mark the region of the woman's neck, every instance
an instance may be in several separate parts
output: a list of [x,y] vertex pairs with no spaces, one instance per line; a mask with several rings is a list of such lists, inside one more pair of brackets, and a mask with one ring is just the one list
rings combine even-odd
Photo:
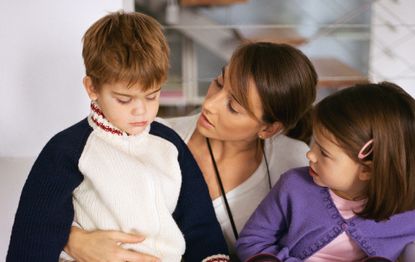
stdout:
[[[241,184],[254,174],[255,171],[262,161],[262,152],[261,143],[258,141],[245,142],[241,141],[237,142],[231,141],[223,141],[215,139],[209,139],[216,164],[220,173],[220,176],[224,186],[225,192],[228,192]],[[206,138],[196,130],[193,134],[189,141],[188,146],[200,168],[203,174],[205,180],[208,186],[210,195],[212,199],[215,199],[221,195],[218,185],[218,183],[209,151]]]
[[[261,159],[262,153],[262,145],[258,139],[254,139],[250,141],[228,141],[209,138],[209,141],[211,145],[216,161],[220,162],[227,159],[231,159],[240,156],[245,155],[249,155],[250,157],[255,156],[256,159]],[[201,134],[196,129],[189,142],[189,144],[194,143],[200,145],[206,144],[206,138]]]

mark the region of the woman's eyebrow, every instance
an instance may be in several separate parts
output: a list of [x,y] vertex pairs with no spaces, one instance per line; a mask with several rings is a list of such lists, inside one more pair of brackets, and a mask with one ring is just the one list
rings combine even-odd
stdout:
[[[239,105],[242,105],[238,99],[236,99],[236,97],[230,92],[229,92],[232,99],[236,101]],[[224,80],[225,78],[226,66],[223,66],[222,69],[222,76]]]

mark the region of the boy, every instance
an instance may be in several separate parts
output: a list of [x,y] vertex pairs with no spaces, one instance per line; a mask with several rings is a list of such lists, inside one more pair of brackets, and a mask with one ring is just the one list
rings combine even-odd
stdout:
[[83,84],[91,100],[91,112],[88,118],[54,136],[41,152],[32,169],[23,189],[12,232],[7,261],[57,261],[67,241],[73,220],[85,230],[118,230],[145,235],[146,239],[142,243],[126,245],[123,247],[158,257],[163,261],[179,261],[183,258],[187,261],[228,261],[226,245],[219,225],[216,219],[209,194],[198,166],[184,143],[175,132],[154,120],[159,106],[160,85],[165,81],[168,69],[168,47],[159,23],[152,18],[143,14],[118,12],[107,15],[92,25],[84,35],[83,55],[86,71]]

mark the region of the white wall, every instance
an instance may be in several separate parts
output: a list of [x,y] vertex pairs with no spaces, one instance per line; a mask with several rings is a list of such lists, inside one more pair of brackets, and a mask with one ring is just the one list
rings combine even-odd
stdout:
[[[15,0],[11,1],[0,0],[0,7],[0,192],[0,260],[4,261],[6,254],[13,222],[22,186],[33,163],[33,157],[37,155],[43,146],[52,135],[83,118],[89,111],[89,102],[81,84],[84,71],[81,53],[81,39],[84,32],[93,22],[110,11],[123,9],[132,10],[134,0]],[[4,156],[12,156],[20,158],[10,158]],[[22,156],[31,156],[23,159]]]
[[401,86],[409,93],[415,97],[415,7],[415,1],[411,0],[380,0],[374,2],[373,6],[371,46],[370,76],[373,81],[391,81]]
[[87,96],[83,89],[81,81],[84,73],[84,68],[81,53],[81,39],[86,29],[96,20],[110,11],[120,10],[129,1],[113,0],[15,0],[11,1],[0,1],[0,156],[36,156],[52,135],[78,121],[87,115],[89,111]]

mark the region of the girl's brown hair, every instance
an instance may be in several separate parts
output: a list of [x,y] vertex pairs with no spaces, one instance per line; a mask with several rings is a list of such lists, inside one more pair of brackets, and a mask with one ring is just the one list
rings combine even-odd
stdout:
[[248,98],[248,84],[252,80],[258,91],[261,101],[263,109],[263,114],[262,121],[268,123],[281,122],[284,126],[286,134],[294,138],[302,140],[308,143],[311,135],[311,119],[309,113],[316,96],[317,75],[313,66],[309,59],[299,50],[289,45],[261,42],[255,43],[248,43],[241,46],[234,52],[229,64],[229,72],[231,84],[233,88],[233,94],[243,106],[253,115]]
[[[327,131],[334,136],[335,141],[346,153],[351,159],[367,167],[371,174],[367,190],[367,203],[364,209],[357,214],[361,217],[378,221],[387,219],[395,214],[415,209],[415,155],[414,151],[415,145],[415,100],[400,87],[392,83],[382,82],[384,83],[359,85],[341,90],[323,99],[315,108],[313,115],[314,127],[321,131]],[[360,160],[358,155],[363,146],[373,138],[372,153]]]
[[130,85],[140,83],[145,91],[150,88],[163,83],[167,77],[169,62],[169,48],[159,23],[153,18],[144,14],[135,12],[130,13],[118,12],[114,12],[109,14],[95,22],[86,32],[83,38],[83,49],[82,53],[86,69],[86,75],[91,78],[96,89],[105,83],[112,83],[120,81],[125,81]]

